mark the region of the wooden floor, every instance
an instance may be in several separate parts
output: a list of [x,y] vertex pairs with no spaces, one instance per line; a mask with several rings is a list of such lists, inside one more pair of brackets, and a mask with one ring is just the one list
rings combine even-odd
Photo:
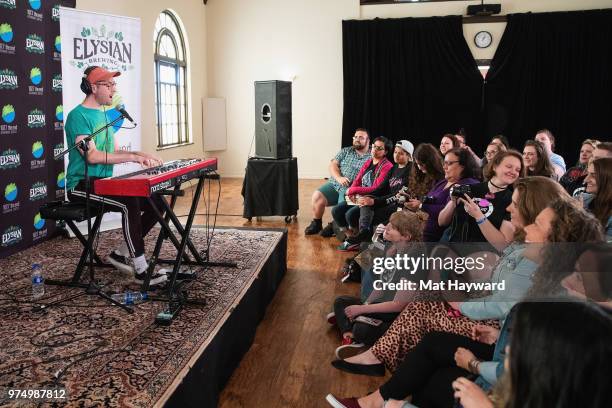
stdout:
[[[335,249],[339,242],[334,238],[323,238],[318,235],[306,237],[303,231],[312,218],[310,200],[313,191],[325,181],[321,180],[299,180],[299,209],[297,222],[286,225],[283,217],[265,217],[259,222],[254,217],[251,223],[242,217],[243,200],[241,195],[242,179],[227,178],[222,180],[217,226],[270,227],[288,227],[288,272],[267,310],[265,318],[260,324],[253,344],[223,392],[219,407],[224,408],[246,407],[253,408],[300,408],[328,406],[324,399],[327,393],[331,392],[341,396],[360,396],[377,388],[383,382],[380,378],[351,375],[338,371],[330,365],[340,341],[338,331],[330,327],[324,317],[331,309],[334,297],[345,294],[357,295],[359,288],[356,284],[341,284],[337,275],[347,255]],[[176,214],[187,214],[190,195],[189,189],[176,208]],[[218,190],[215,184],[210,190],[212,201],[216,202]],[[203,200],[198,207],[198,213],[207,213]],[[332,217],[327,209],[324,218],[324,224]],[[204,217],[198,216],[195,223],[203,223]]]

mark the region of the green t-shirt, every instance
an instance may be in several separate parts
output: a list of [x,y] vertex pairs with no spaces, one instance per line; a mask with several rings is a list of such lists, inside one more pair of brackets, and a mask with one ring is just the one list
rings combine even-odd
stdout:
[[[66,136],[68,147],[73,146],[76,141],[76,137],[82,135],[89,135],[106,125],[108,121],[103,110],[97,109],[91,109],[78,104],[68,115],[65,124]],[[85,179],[85,162],[84,158],[77,149],[72,149],[69,154],[69,163],[67,171],[67,187],[68,191],[73,190],[80,180]],[[110,127],[95,136],[94,140],[96,147],[99,151],[114,152],[114,129]],[[90,177],[104,178],[112,176],[113,168],[113,164],[89,164],[88,173]]]

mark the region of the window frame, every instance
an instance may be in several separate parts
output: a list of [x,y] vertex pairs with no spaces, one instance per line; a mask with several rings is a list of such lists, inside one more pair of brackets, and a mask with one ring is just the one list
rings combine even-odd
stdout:
[[[169,26],[162,21],[161,26],[156,33],[154,44],[154,66],[156,99],[155,104],[157,123],[157,149],[160,150],[184,145],[191,144],[189,128],[189,113],[187,71],[188,66],[187,55],[184,38],[177,18],[168,10],[163,10],[158,17],[158,21],[164,14],[174,25],[178,38]],[[176,90],[176,118],[177,141],[168,142],[168,121],[162,123],[162,110],[164,106],[162,102],[162,89],[163,85],[175,86]],[[161,43],[165,36],[169,37],[176,55],[176,59],[161,55]],[[175,84],[163,82],[160,75],[162,66],[174,69]],[[181,118],[183,112],[185,118]]]

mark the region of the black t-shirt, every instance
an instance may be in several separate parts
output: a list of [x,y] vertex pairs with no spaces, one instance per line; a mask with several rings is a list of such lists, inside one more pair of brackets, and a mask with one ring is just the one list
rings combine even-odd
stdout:
[[397,194],[400,190],[400,189],[408,184],[408,179],[410,171],[410,166],[407,165],[400,169],[396,163],[387,174],[385,179],[377,189],[370,194],[375,200],[375,206],[385,205],[387,199]]
[[[510,220],[510,214],[506,209],[511,204],[512,191],[511,187],[499,192],[493,194],[488,191],[488,182],[471,185],[472,195],[470,195],[479,206],[484,216],[498,229],[504,220]],[[458,202],[451,224],[450,242],[487,242],[478,225],[475,219],[466,212],[462,203]]]

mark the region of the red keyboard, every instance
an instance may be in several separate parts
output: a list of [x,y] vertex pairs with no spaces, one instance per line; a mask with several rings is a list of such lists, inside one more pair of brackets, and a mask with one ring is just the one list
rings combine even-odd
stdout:
[[198,178],[205,174],[217,170],[217,158],[210,158],[208,159],[183,159],[167,162],[162,165],[115,177],[111,177],[94,181],[94,191],[97,195],[120,196],[129,196],[148,197],[152,194],[161,190],[166,190],[191,179]]

